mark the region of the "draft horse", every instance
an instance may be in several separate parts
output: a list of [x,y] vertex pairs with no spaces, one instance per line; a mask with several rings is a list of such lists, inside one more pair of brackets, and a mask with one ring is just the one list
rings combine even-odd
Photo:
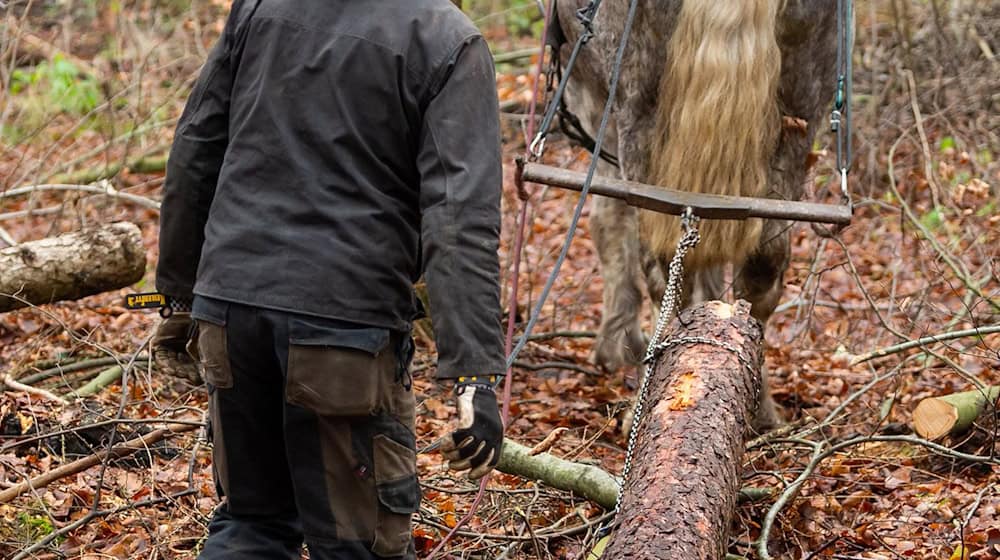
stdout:
[[[838,37],[836,0],[640,0],[624,58],[611,121],[604,141],[608,151],[617,154],[618,168],[602,161],[598,173],[693,192],[800,200],[807,175],[807,160],[818,128],[826,124],[827,109],[835,93]],[[645,291],[656,309],[666,287],[667,267],[682,231],[677,217],[635,209],[616,199],[595,196],[590,224],[600,259],[604,284],[602,321],[595,347],[594,361],[610,370],[641,361],[647,342],[639,323]],[[783,273],[790,263],[789,221],[752,219],[702,221],[702,242],[686,257],[683,305],[719,298],[724,290],[724,265],[734,263],[734,294],[752,303],[752,315],[765,325],[783,295]],[[605,0],[593,21],[593,34],[568,77],[566,101],[591,136],[596,133],[607,94],[614,56],[625,22],[630,0]],[[562,60],[584,29],[576,14],[589,0],[559,0],[556,7],[557,24],[565,37]],[[755,427],[765,429],[781,422],[767,387],[766,371]]]

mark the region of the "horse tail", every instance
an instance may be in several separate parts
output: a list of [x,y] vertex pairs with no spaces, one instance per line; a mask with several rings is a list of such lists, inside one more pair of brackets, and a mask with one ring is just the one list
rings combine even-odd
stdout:
[[[767,192],[768,165],[781,127],[777,104],[777,87],[780,69],[780,54],[776,37],[776,21],[782,0],[743,0],[735,2],[709,2],[702,0],[683,0],[676,27],[670,40],[666,69],[660,81],[656,120],[656,136],[652,145],[648,180],[654,184],[691,192],[759,197]],[[742,220],[706,220],[700,226],[702,241],[688,256],[688,265],[695,267],[743,261],[759,243],[762,227],[761,219]],[[654,254],[671,255],[682,233],[678,217],[643,210],[641,218],[643,237]]]

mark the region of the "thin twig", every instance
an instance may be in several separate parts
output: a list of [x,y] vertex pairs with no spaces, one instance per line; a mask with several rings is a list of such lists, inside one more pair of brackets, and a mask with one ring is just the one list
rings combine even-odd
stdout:
[[15,196],[29,194],[40,191],[73,191],[100,194],[113,198],[134,203],[143,207],[155,210],[160,210],[160,203],[148,198],[119,191],[114,188],[109,181],[103,180],[96,184],[90,185],[58,184],[45,184],[28,186],[11,189],[0,193],[0,199]]
[[922,446],[941,455],[972,462],[982,462],[1000,465],[1000,458],[963,453],[947,447],[919,437],[902,435],[876,435],[852,438],[827,447],[825,442],[811,442],[803,440],[796,440],[800,443],[809,444],[814,448],[810,461],[795,480],[787,486],[769,510],[761,526],[760,536],[756,544],[758,559],[763,560],[774,560],[766,547],[777,516],[798,493],[802,486],[825,459],[842,450],[856,445],[873,442],[898,443],[905,443]]
[[933,170],[933,161],[926,133],[924,129],[922,116],[917,97],[917,89],[912,71],[908,69],[901,70],[905,78],[908,86],[911,108],[913,113],[918,134],[923,152],[924,166],[924,170],[931,192],[933,205],[936,210],[940,210],[940,194],[941,188],[938,182],[937,177]]
[[19,391],[35,395],[60,404],[68,404],[65,400],[58,396],[44,389],[36,388],[16,381],[9,375],[5,375],[2,380],[4,385],[12,391]]
[[924,346],[931,343],[940,342],[972,336],[980,336],[989,334],[1000,333],[1000,324],[990,326],[968,329],[927,336],[905,342],[895,345],[875,350],[856,357],[849,364],[853,366],[871,360],[884,357],[895,354],[914,348]]
[[912,209],[899,192],[897,188],[894,173],[894,155],[903,137],[899,137],[890,149],[887,158],[889,187],[910,223],[919,230],[922,236],[967,288],[981,298],[997,311],[1000,311],[1000,303],[986,295],[978,284],[972,281],[968,272],[951,254],[942,247],[937,239],[914,214]]

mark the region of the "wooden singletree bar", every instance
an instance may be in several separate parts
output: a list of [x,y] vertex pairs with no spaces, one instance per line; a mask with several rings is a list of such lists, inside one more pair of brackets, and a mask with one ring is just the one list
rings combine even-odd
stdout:
[[[687,192],[594,175],[589,192],[622,200],[631,206],[680,216],[686,207],[690,207],[697,216],[709,219],[724,219],[769,218],[846,225],[850,224],[852,217],[851,209],[847,206],[751,197],[740,197]],[[523,180],[572,190],[581,191],[586,174],[535,163],[524,163],[522,173]]]

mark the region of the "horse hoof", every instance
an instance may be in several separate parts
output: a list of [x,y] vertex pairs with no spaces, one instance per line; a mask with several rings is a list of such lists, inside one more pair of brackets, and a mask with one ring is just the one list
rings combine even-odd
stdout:
[[759,434],[763,434],[786,425],[785,419],[780,407],[769,396],[762,399],[760,403],[755,417],[752,423],[752,427],[755,432]]
[[614,372],[621,368],[625,364],[622,354],[622,347],[619,341],[615,339],[607,337],[599,337],[595,345],[592,358],[593,363],[608,372]]

